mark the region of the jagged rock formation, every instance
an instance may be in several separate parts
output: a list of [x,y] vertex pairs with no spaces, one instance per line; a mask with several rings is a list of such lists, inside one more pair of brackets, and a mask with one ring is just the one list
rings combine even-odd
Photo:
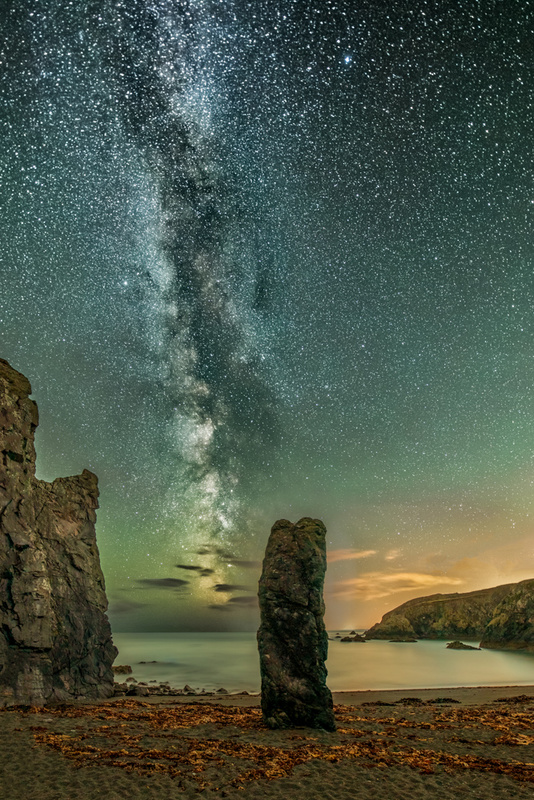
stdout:
[[534,580],[525,580],[511,586],[510,590],[494,610],[492,617],[485,629],[480,645],[484,648],[499,649],[509,649],[534,651]]
[[323,587],[326,565],[325,525],[319,520],[304,518],[295,524],[285,520],[278,520],[273,526],[267,546],[259,588],[261,623],[258,633],[258,641],[262,685],[261,702],[264,720],[271,729],[303,725],[335,731],[332,696],[326,685],[327,670],[324,663],[327,657],[328,639],[323,620],[324,612]]
[[459,639],[466,638],[479,639],[484,635],[487,625],[493,617],[496,608],[516,584],[507,584],[493,588],[465,593],[437,594],[411,600],[386,613],[381,621],[368,630],[365,635],[367,639],[385,639],[413,637],[431,639]]
[[112,642],[110,626],[106,616],[107,602],[95,534],[98,489],[96,476],[85,469],[81,476],[55,479],[51,484],[35,478],[34,432],[38,424],[37,406],[29,397],[31,386],[26,378],[0,358],[0,704],[22,703],[35,705],[78,698],[99,699],[113,694],[113,674],[111,666],[117,652]]

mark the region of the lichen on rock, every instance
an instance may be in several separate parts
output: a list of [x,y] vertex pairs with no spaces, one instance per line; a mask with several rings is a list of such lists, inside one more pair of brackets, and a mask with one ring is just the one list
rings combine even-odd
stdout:
[[324,614],[323,588],[326,566],[325,525],[319,520],[304,518],[295,524],[281,519],[273,526],[267,546],[259,586],[259,596],[261,623],[258,633],[261,679],[261,703],[264,720],[270,728],[302,726],[335,730],[332,696],[326,684],[326,665],[328,639],[323,620]]
[[111,667],[117,651],[112,642],[110,626],[106,615],[107,601],[96,541],[95,527],[98,492],[98,478],[86,469],[78,476],[57,479],[50,483],[35,478],[34,432],[38,424],[37,405],[29,397],[31,390],[30,381],[0,358],[0,704],[27,703],[35,705],[78,698],[99,699],[113,694],[113,674]]

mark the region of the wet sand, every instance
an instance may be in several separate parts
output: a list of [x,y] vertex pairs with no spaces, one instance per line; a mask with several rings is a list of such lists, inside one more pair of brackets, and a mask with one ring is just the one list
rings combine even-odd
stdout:
[[155,800],[202,797],[249,798],[309,798],[313,800],[405,800],[475,798],[479,800],[531,800],[534,795],[534,686],[334,693],[338,730],[334,733],[302,728],[273,732],[262,725],[258,696],[118,698],[98,705],[84,703],[40,709],[6,709],[0,713],[0,797],[12,800],[121,800],[125,798]]

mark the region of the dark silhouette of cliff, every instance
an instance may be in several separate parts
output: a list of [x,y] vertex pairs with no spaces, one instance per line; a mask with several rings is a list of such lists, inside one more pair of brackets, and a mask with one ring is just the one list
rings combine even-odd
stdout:
[[107,602],[95,534],[96,509],[98,505],[97,476],[86,470],[79,476],[55,479],[52,484],[35,478],[34,432],[38,424],[38,407],[29,397],[32,389],[28,380],[0,358],[0,704],[38,704],[80,698],[97,699],[110,696],[113,691],[112,663],[117,652],[112,642],[110,626],[106,616]]

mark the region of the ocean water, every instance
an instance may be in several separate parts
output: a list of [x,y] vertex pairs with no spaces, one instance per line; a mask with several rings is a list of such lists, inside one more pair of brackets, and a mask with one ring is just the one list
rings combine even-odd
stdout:
[[[335,640],[329,642],[328,669],[328,685],[332,691],[350,690],[438,688],[466,686],[534,685],[534,653],[487,651],[463,651],[447,650],[445,641],[420,641],[416,643],[396,643],[374,640],[364,643],[343,643]],[[115,663],[132,665],[133,677],[140,681],[168,681],[172,687],[181,688],[186,684],[198,689],[215,690],[222,687],[231,692],[243,690],[256,693],[260,688],[259,663],[255,633],[173,633],[115,633],[113,639],[120,652]],[[475,645],[479,642],[465,642]]]

